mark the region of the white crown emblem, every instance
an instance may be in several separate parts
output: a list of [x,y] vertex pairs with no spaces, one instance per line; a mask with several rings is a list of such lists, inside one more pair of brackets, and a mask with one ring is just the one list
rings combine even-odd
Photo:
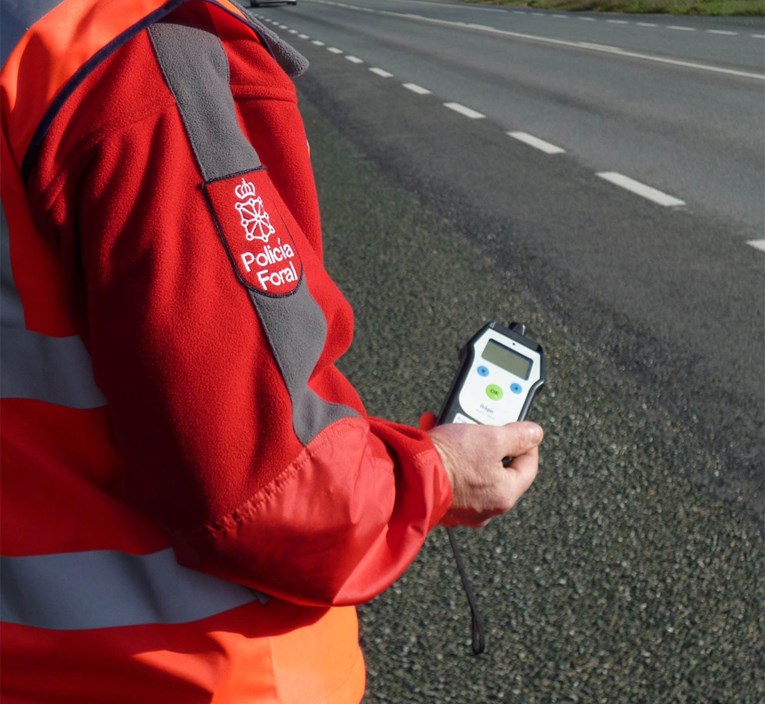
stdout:
[[246,182],[243,177],[241,182],[234,190],[239,202],[235,203],[235,208],[240,213],[241,224],[245,231],[245,236],[248,241],[257,239],[267,243],[271,235],[275,232],[275,228],[271,225],[269,214],[264,208],[261,196],[255,197],[256,190],[252,182]]
[[241,183],[235,188],[235,192],[237,199],[241,200],[245,200],[247,197],[256,195],[256,190],[254,186],[251,182],[246,182],[243,178]]

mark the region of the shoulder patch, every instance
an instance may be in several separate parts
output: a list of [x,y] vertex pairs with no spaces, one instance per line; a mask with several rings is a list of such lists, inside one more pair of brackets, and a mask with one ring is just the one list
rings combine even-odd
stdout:
[[294,241],[278,209],[276,197],[264,167],[255,170],[226,177],[205,184],[205,191],[219,234],[231,261],[238,279],[249,289],[271,296],[281,296],[290,294],[295,291],[302,277],[302,264]]

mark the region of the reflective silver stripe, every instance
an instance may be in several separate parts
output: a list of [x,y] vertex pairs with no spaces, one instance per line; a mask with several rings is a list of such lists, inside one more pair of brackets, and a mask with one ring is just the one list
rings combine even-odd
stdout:
[[170,548],[151,554],[138,556],[112,551],[96,551],[23,557],[0,557],[0,612],[3,622],[54,630],[80,630],[151,624],[174,624],[196,621],[256,601],[266,603],[269,597],[249,589],[179,566]]
[[14,284],[10,260],[9,235],[4,209],[0,208],[0,360],[0,398],[19,398],[44,401],[73,408],[94,408],[103,406],[107,403],[94,381],[90,357],[79,336],[56,338],[29,331],[25,328],[23,308]]
[[36,22],[62,2],[62,0],[0,0],[0,65],[4,65],[8,57],[27,30]]
[[106,405],[105,399],[93,381],[89,355],[79,337],[53,338],[24,330],[7,328],[4,324],[0,333],[0,356],[2,363],[0,370],[0,397],[38,400],[73,408],[96,408]]

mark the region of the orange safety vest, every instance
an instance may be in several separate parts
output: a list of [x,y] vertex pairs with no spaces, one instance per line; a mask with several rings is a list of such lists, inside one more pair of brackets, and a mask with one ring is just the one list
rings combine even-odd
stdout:
[[[120,474],[120,459],[111,444],[105,401],[93,379],[89,357],[64,302],[64,283],[55,252],[34,224],[23,180],[46,129],[74,89],[102,60],[137,33],[178,7],[181,0],[43,0],[3,10],[0,86],[2,197],[0,231],[2,382],[0,386],[2,492],[0,499],[2,606],[2,701],[140,702],[359,702],[364,692],[364,673],[354,608],[313,608],[294,605],[183,567],[176,562],[168,538],[154,523],[118,500],[110,490]],[[227,0],[209,1],[224,21],[245,22],[262,41],[257,28],[238,6]]]

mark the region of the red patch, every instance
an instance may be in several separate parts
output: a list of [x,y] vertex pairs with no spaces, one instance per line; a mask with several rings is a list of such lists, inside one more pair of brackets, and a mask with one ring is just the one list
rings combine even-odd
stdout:
[[206,191],[221,237],[228,252],[239,280],[250,289],[272,296],[290,295],[297,287],[302,275],[302,264],[293,239],[278,209],[272,185],[264,168],[205,184]]

